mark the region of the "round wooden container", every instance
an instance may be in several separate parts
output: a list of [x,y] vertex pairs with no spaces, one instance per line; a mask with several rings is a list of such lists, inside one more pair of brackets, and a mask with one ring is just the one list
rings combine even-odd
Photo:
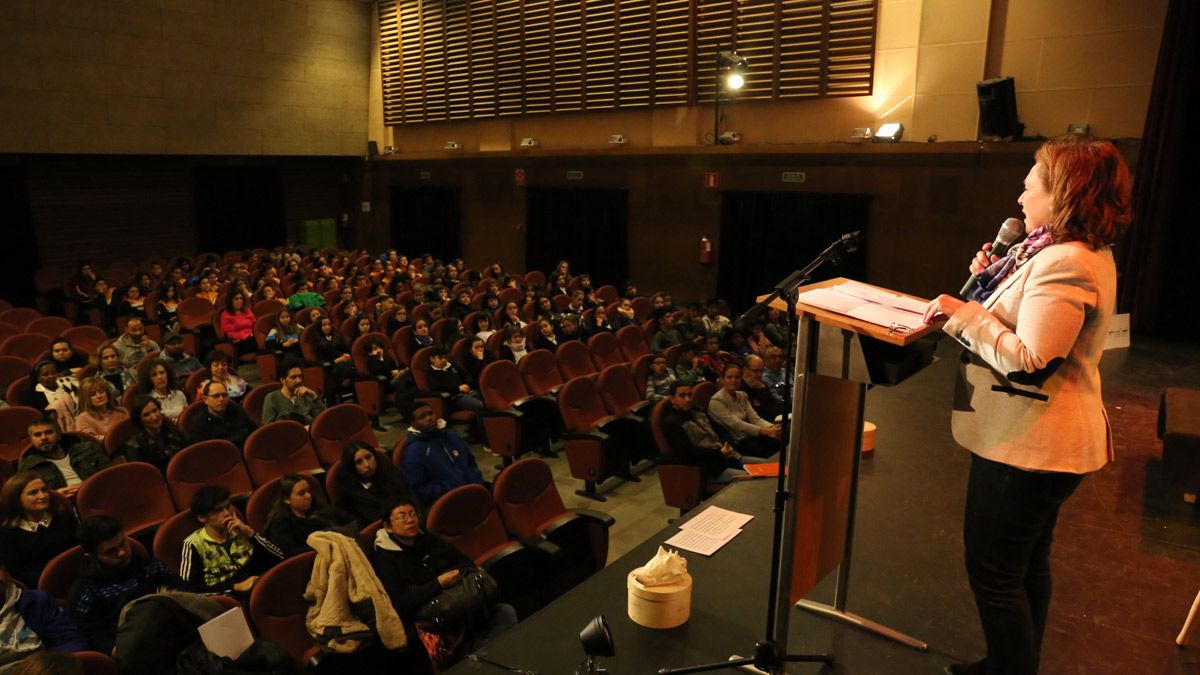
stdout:
[[636,580],[632,571],[627,575],[628,599],[628,614],[631,620],[644,627],[661,629],[674,628],[686,622],[690,618],[691,598],[693,585],[691,576],[685,573],[683,580],[679,583],[656,586],[645,586]]

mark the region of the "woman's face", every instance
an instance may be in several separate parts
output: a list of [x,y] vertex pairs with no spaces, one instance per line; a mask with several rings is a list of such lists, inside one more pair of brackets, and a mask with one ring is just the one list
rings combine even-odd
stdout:
[[310,487],[306,480],[301,480],[294,485],[289,496],[284,501],[294,512],[303,513],[308,513],[312,507],[312,496]]
[[375,475],[377,468],[377,462],[373,451],[365,449],[359,449],[354,456],[354,464],[355,470],[358,476],[363,479],[370,479]]
[[279,325],[284,327],[289,326],[292,322],[292,318],[289,312],[285,310],[279,313],[278,320]]
[[263,287],[262,295],[264,299],[273,299],[276,297],[277,293],[274,287],[269,285]]
[[177,292],[176,288],[174,284],[169,284],[164,288],[163,293],[163,298],[168,300],[172,300],[176,298]]
[[371,325],[369,319],[365,318],[361,318],[357,323],[357,328],[360,335],[368,333],[371,329]]
[[490,318],[484,314],[477,317],[476,324],[476,328],[477,332],[489,330],[490,328]]
[[473,355],[476,359],[482,359],[484,355],[484,350],[485,346],[483,340],[476,340],[471,343],[471,351]]
[[116,370],[119,364],[119,353],[113,348],[107,347],[101,352],[100,359],[100,363],[103,370],[108,371]]
[[602,306],[597,306],[594,310],[593,315],[596,323],[603,323],[606,319],[606,309]]
[[72,350],[69,344],[64,342],[58,342],[53,345],[51,351],[52,358],[56,361],[63,362],[67,361],[71,356]]
[[53,390],[57,388],[57,383],[58,371],[57,367],[52,364],[46,364],[37,370],[37,377],[38,383],[47,388]]
[[553,337],[554,333],[553,326],[547,321],[544,320],[539,322],[539,330],[542,335],[546,337]]
[[142,410],[140,414],[140,419],[143,425],[147,428],[156,429],[160,427],[162,423],[162,416],[160,406],[155,402],[150,402]]
[[471,294],[466,292],[458,294],[458,302],[462,305],[470,305],[471,299]]
[[505,312],[506,316],[513,318],[518,318],[518,308],[515,302],[510,302],[505,305]]
[[155,390],[160,391],[165,391],[169,383],[169,376],[166,368],[160,364],[156,364],[150,372],[150,381]]
[[332,322],[330,318],[326,317],[321,317],[320,329],[323,334],[328,335],[332,334]]
[[539,309],[544,310],[552,310],[552,303],[550,299],[546,297],[539,298],[538,305]]
[[35,478],[28,483],[22,491],[20,495],[20,503],[22,510],[28,513],[40,515],[46,511],[49,507],[50,499],[50,495],[43,480],[39,478]]
[[108,392],[105,387],[100,387],[92,392],[89,397],[89,401],[94,408],[103,409],[107,407],[109,400]]
[[210,366],[210,372],[213,379],[224,380],[228,375],[229,369],[227,364],[222,361],[214,361]]
[[407,309],[403,306],[397,306],[393,314],[394,319],[399,322],[407,321],[408,316],[407,313]]
[[1047,190],[1041,177],[1042,164],[1038,163],[1031,168],[1024,181],[1024,190],[1018,200],[1025,216],[1025,233],[1029,234],[1039,227],[1051,224],[1053,217],[1052,197]]
[[736,391],[740,386],[742,379],[740,370],[737,368],[729,368],[722,378],[722,384],[723,388],[729,391]]
[[428,324],[425,320],[419,319],[414,325],[414,335],[421,336],[427,336],[429,332]]
[[140,288],[135,285],[128,289],[126,294],[128,298],[133,299],[138,299],[140,296]]

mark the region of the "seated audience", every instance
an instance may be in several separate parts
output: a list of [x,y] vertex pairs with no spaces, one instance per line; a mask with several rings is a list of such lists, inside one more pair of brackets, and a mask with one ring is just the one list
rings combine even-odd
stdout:
[[506,335],[505,340],[500,350],[502,359],[509,360],[517,363],[529,353],[526,347],[526,338],[524,332],[521,328],[514,325],[506,329]]
[[490,313],[485,311],[480,311],[476,316],[475,321],[475,325],[469,328],[475,337],[482,339],[486,341],[490,336],[496,332],[492,326],[492,321]]
[[60,373],[78,378],[81,370],[88,365],[88,359],[86,355],[75,350],[68,339],[60,337],[53,340],[50,347],[50,358],[56,365]]
[[229,594],[243,604],[249,601],[249,594],[261,575],[285,557],[282,551],[268,539],[244,522],[231,504],[229,490],[221,486],[204,486],[191,497],[190,512],[203,525],[184,540],[180,571],[186,589],[194,592],[214,594]]
[[431,346],[434,342],[430,334],[429,326],[430,321],[422,318],[414,320],[413,325],[412,338],[409,347],[409,354],[414,354],[424,347]]
[[352,441],[345,446],[339,463],[334,470],[334,507],[354,516],[361,528],[385,517],[384,506],[390,500],[401,498],[416,504],[416,496],[400,471],[393,467],[390,459],[373,446],[363,441]]
[[147,395],[156,401],[162,414],[172,422],[176,422],[188,404],[187,395],[182,391],[178,379],[167,361],[161,358],[145,362],[138,371],[138,384],[140,392]]
[[640,325],[633,308],[631,299],[627,297],[619,300],[614,316],[610,317],[610,322],[614,330],[618,330],[626,326],[633,325]]
[[78,523],[71,507],[62,501],[52,499],[47,481],[37,472],[22,470],[7,480],[0,489],[0,562],[10,575],[29,588],[36,588],[42,571],[50,560],[75,545],[74,533]]
[[291,557],[310,550],[307,541],[308,536],[314,532],[325,530],[335,530],[352,538],[357,534],[351,518],[332,509],[316,509],[310,483],[298,474],[284,474],[277,484],[277,494],[269,518],[266,537],[281,550],[285,557]]
[[708,300],[704,306],[704,315],[701,319],[704,329],[706,335],[715,335],[722,338],[726,332],[732,329],[732,323],[729,318],[719,313],[720,309],[719,301],[714,298]]
[[720,383],[722,387],[709,400],[707,412],[712,419],[729,433],[737,450],[742,453],[768,458],[780,449],[781,426],[777,424],[773,424],[760,417],[750,404],[746,392],[740,390],[742,380],[740,367],[730,364],[724,369]]
[[565,314],[560,317],[559,343],[570,341],[585,341],[587,337],[582,330],[580,324],[581,320],[579,316],[575,314]]
[[115,392],[107,381],[100,377],[92,377],[84,380],[80,385],[79,398],[79,413],[76,417],[76,431],[87,434],[102,442],[112,428],[129,417],[129,412],[115,403]]
[[674,368],[674,373],[678,381],[683,383],[694,384],[711,379],[709,375],[701,362],[699,354],[693,345],[686,343],[680,349],[677,362]]
[[71,434],[62,435],[55,420],[49,417],[41,417],[32,421],[28,426],[31,447],[23,453],[18,467],[18,471],[31,471],[39,475],[45,482],[47,487],[58,491],[67,496],[73,495],[84,480],[110,464],[110,459],[101,445]]
[[180,301],[179,288],[175,283],[167,281],[161,285],[159,297],[156,304],[156,309],[158,316],[158,322],[170,330],[178,330],[177,312]]
[[208,354],[208,368],[210,372],[210,378],[202,382],[198,390],[198,395],[209,382],[217,382],[224,386],[229,397],[236,402],[240,403],[249,389],[248,383],[233,370],[232,358],[225,352],[215,349]]
[[603,304],[598,304],[592,309],[592,313],[585,323],[582,329],[587,339],[599,333],[608,332],[614,332],[614,328],[608,319],[607,310]]
[[555,353],[559,344],[559,337],[551,318],[539,318],[537,321],[538,332],[534,342],[534,349],[546,349]]
[[160,402],[151,396],[138,396],[133,403],[130,414],[135,433],[126,443],[123,449],[124,455],[128,461],[140,461],[152,464],[165,475],[170,459],[177,453],[188,445],[188,441],[175,422],[162,413]]
[[185,352],[182,336],[176,332],[168,332],[164,337],[164,350],[158,357],[169,365],[178,382],[186,382],[187,378],[204,367],[195,356]]
[[670,401],[665,411],[662,424],[663,433],[672,452],[668,461],[700,467],[707,482],[729,483],[737,476],[747,474],[742,465],[749,463],[764,463],[764,459],[740,455],[728,442],[724,442],[713,428],[706,413],[691,408],[692,385],[676,381],[671,386],[668,396]]
[[74,431],[79,408],[78,395],[79,383],[74,378],[59,372],[58,367],[51,359],[37,362],[31,372],[31,379],[35,384],[26,401],[14,402],[23,404],[53,416],[62,431]]
[[206,383],[201,389],[201,396],[206,405],[190,417],[185,433],[189,441],[193,443],[215,439],[224,439],[241,448],[249,435],[254,429],[254,424],[240,405],[231,404],[227,389],[223,383],[213,380]]
[[650,344],[651,352],[656,354],[661,353],[671,346],[684,344],[685,340],[680,332],[676,327],[676,322],[674,314],[670,312],[666,312],[659,319],[659,328],[651,339]]
[[708,335],[704,338],[703,349],[699,354],[700,364],[705,369],[705,379],[716,381],[729,365],[737,365],[736,361],[729,353],[721,351],[720,342],[720,337],[716,335]]
[[119,353],[114,345],[106,342],[98,347],[88,363],[96,368],[95,375],[102,377],[108,381],[119,394],[123,394],[126,388],[135,383],[135,374],[133,370],[122,365]]
[[222,332],[227,340],[232,342],[238,354],[254,353],[257,347],[253,332],[254,324],[256,319],[252,311],[247,305],[247,295],[232,289],[226,296],[224,309],[219,313],[218,320]]
[[354,379],[356,372],[352,357],[334,326],[331,317],[320,315],[319,326],[313,346],[318,358],[324,363],[329,364],[326,368],[327,401],[336,401],[342,393],[352,391]]
[[297,358],[302,358],[302,351],[300,343],[301,327],[293,319],[292,312],[285,307],[279,310],[276,314],[272,327],[266,336],[264,342],[266,348],[281,354],[287,354]]
[[111,516],[101,515],[84,519],[78,529],[78,542],[87,555],[86,563],[73,583],[65,606],[68,613],[81,628],[92,650],[115,657],[116,640],[120,616],[126,604],[136,599],[164,590],[182,587],[182,579],[159,560],[141,556],[134,552],[120,522]]
[[478,391],[472,390],[465,377],[451,362],[449,358],[449,350],[443,345],[436,345],[431,349],[430,358],[430,368],[428,372],[428,384],[433,391],[447,394],[451,405],[454,410],[462,410],[478,412],[484,410],[484,404]]
[[752,354],[747,357],[743,371],[742,391],[746,393],[752,408],[764,419],[773,421],[784,412],[782,403],[776,400],[762,378],[765,368],[763,359],[757,355]]
[[85,675],[78,662],[69,652],[88,651],[88,644],[83,634],[75,624],[63,611],[49,592],[18,586],[0,566],[0,671],[14,675]]
[[308,427],[317,414],[326,409],[325,402],[317,391],[305,386],[302,366],[297,362],[290,362],[282,365],[279,369],[281,388],[268,394],[265,398],[262,413],[263,425],[279,420],[294,420]]
[[473,293],[469,290],[463,290],[456,295],[447,312],[447,316],[456,318],[462,320],[473,311],[471,304],[473,297]]
[[671,387],[676,381],[676,375],[670,371],[665,356],[656,355],[651,359],[650,372],[647,377],[645,395],[646,400],[655,403],[668,397]]
[[784,399],[786,380],[786,375],[783,365],[784,357],[783,350],[778,347],[773,346],[768,348],[764,357],[764,370],[762,376],[763,383],[767,386],[768,390],[778,403],[784,404]]
[[501,317],[500,326],[505,327],[514,326],[522,329],[526,324],[521,314],[520,308],[516,302],[509,301],[504,306],[504,310]]
[[287,301],[286,307],[294,311],[304,308],[319,308],[325,306],[325,300],[322,295],[314,291],[312,281],[303,278]]
[[455,432],[447,428],[445,421],[435,417],[433,410],[427,405],[418,405],[412,413],[413,423],[407,433],[407,444],[404,451],[404,475],[408,482],[426,504],[432,505],[438,498],[453,488],[468,484],[487,485],[465,440]]
[[143,320],[139,318],[131,318],[127,323],[125,332],[112,343],[119,356],[121,365],[125,368],[134,368],[142,358],[151,353],[160,351],[160,347],[146,335],[146,330]]
[[471,339],[469,348],[463,356],[465,368],[464,380],[471,390],[479,391],[480,375],[484,368],[494,360],[486,352],[486,344],[484,338],[476,337]]
[[[421,608],[456,583],[461,583],[461,576],[475,567],[474,563],[459,550],[439,536],[421,529],[417,508],[414,504],[401,500],[389,504],[387,518],[376,536],[372,564],[383,587],[404,624],[410,645],[422,644],[416,619]],[[455,659],[480,648],[517,623],[517,614],[511,605],[495,603],[485,610],[489,621],[471,627],[459,635],[441,636],[455,655],[444,660],[435,658],[441,668],[449,666]]]

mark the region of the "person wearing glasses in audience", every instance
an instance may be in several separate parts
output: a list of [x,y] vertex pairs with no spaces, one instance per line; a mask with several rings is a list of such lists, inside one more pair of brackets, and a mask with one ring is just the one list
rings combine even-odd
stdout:
[[200,391],[206,406],[190,417],[186,431],[188,439],[194,443],[215,439],[228,440],[240,449],[255,426],[242,407],[231,403],[228,391],[223,383],[213,380],[206,383]]

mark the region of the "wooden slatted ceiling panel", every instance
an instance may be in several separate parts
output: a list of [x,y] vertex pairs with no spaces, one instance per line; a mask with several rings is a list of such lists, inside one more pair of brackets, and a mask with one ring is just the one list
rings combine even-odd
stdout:
[[495,10],[493,0],[470,0],[468,7],[470,48],[468,53],[470,92],[472,114],[477,117],[488,117],[497,115],[497,84]]
[[654,28],[651,2],[627,0],[618,4],[617,83],[618,107],[648,107],[652,102],[652,91],[655,81],[655,74],[653,66],[654,43],[653,36]]
[[739,100],[762,100],[871,94],[877,0],[380,0],[379,11],[386,123],[393,124],[555,112],[688,104],[713,101],[716,84],[715,56],[718,51],[735,50],[748,59],[751,69],[745,88],[736,95]]
[[828,95],[835,96],[869,95],[871,91],[875,39],[876,7],[874,0],[860,0],[837,3],[830,8],[830,33],[828,53]]
[[516,115],[522,113],[522,66],[522,0],[496,0],[495,5],[497,70],[498,92],[498,115]]
[[554,88],[554,110],[561,112],[566,112],[582,110],[584,106],[583,63],[583,0],[559,0],[553,4],[553,33],[554,39],[552,64]]
[[654,69],[654,105],[686,105],[691,99],[690,83],[691,25],[691,0],[658,0],[654,4]]
[[552,111],[555,93],[553,75],[553,21],[551,0],[524,0],[523,14],[524,32],[524,84],[525,88],[524,113],[546,113]]
[[470,62],[470,29],[468,5],[460,0],[446,2],[445,14],[446,20],[445,28],[446,60],[445,65],[446,75],[447,119],[469,119],[472,115],[472,94]]
[[392,125],[402,123],[401,75],[399,36],[399,19],[397,3],[393,0],[381,0],[378,6],[380,31],[381,71],[385,124]]
[[736,50],[734,0],[697,0],[696,30],[696,39],[694,52],[697,100],[701,102],[713,102],[716,85],[716,70],[715,59],[718,52]]

